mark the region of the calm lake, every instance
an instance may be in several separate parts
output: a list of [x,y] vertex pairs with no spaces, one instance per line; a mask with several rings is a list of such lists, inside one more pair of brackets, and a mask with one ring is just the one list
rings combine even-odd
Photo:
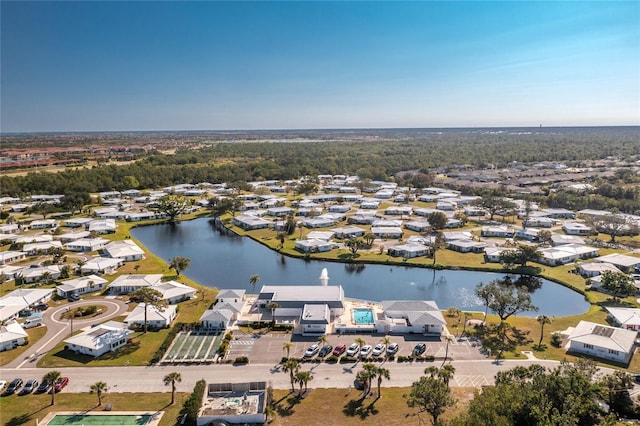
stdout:
[[[486,283],[504,275],[492,273],[450,270],[434,271],[429,269],[398,266],[370,265],[352,265],[320,261],[309,261],[283,256],[250,239],[228,234],[217,230],[211,219],[202,218],[173,225],[164,224],[134,228],[131,234],[160,258],[167,260],[175,256],[183,256],[191,259],[191,265],[183,274],[203,285],[224,289],[235,288],[254,291],[248,281],[251,275],[257,274],[260,278],[256,291],[263,285],[319,285],[319,278],[323,268],[328,268],[329,285],[343,285],[346,297],[373,301],[406,299],[419,300],[435,300],[440,308],[445,309],[452,305],[465,310],[484,311],[484,307],[474,294],[475,285],[480,282]],[[533,302],[541,310],[530,315],[566,316],[585,313],[589,306],[582,295],[558,284],[544,280],[542,286],[531,294]]]

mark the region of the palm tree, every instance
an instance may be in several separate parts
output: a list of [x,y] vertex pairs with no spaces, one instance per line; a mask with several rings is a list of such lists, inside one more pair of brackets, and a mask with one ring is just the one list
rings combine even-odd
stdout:
[[252,286],[253,293],[255,293],[255,289],[256,285],[260,280],[260,276],[256,274],[252,275],[251,275],[249,279],[249,282]]
[[173,405],[175,401],[176,382],[180,383],[182,379],[180,373],[178,372],[172,372],[168,374],[163,378],[164,385],[166,386],[170,384],[171,384],[172,390],[171,401],[171,405]]
[[544,334],[544,328],[545,324],[549,324],[553,321],[547,316],[543,314],[544,315],[540,315],[537,317],[537,321],[541,324],[541,330],[539,342],[538,346],[541,346]]
[[147,316],[148,306],[152,306],[158,310],[162,312],[167,305],[167,303],[162,297],[162,293],[150,287],[143,287],[130,294],[130,297],[138,299],[140,303],[144,303],[144,333],[147,333],[148,325]]
[[192,259],[184,257],[178,256],[175,257],[171,258],[169,261],[169,267],[170,269],[174,269],[176,272],[176,279],[180,274],[180,273],[188,268]]
[[106,392],[108,388],[107,383],[106,383],[102,381],[99,381],[90,386],[90,393],[94,393],[97,395],[98,399],[98,406],[102,406],[102,394]]
[[366,389],[365,396],[371,390],[371,386],[372,380],[376,378],[378,374],[378,368],[375,364],[371,363],[365,363],[363,366],[364,376],[366,379]]
[[359,337],[354,340],[361,348],[365,345],[366,345],[366,341],[361,337]]
[[319,344],[321,345],[325,345],[328,341],[328,337],[325,335],[321,335],[318,339]]
[[292,389],[292,394],[295,390],[294,386],[295,380],[295,375],[300,369],[300,365],[298,361],[294,359],[288,359],[283,365],[283,372],[287,373],[288,372],[290,376],[290,378]]
[[[384,337],[380,339],[380,343],[384,344],[387,348],[392,342],[392,339],[388,336],[384,336]],[[388,356],[388,353],[385,353],[385,356]]]
[[47,382],[51,384],[51,405],[53,406],[55,403],[55,388],[54,388],[57,381],[61,379],[62,376],[60,371],[56,370],[52,370],[48,372],[47,372],[43,378],[43,381]]
[[455,368],[454,366],[450,364],[445,364],[447,365],[442,366],[438,373],[438,375],[444,383],[448,386],[450,379],[454,376],[455,372]]
[[284,342],[283,345],[283,350],[285,350],[287,354],[286,358],[287,357],[288,359],[290,355],[290,351],[293,346],[293,343],[289,342]]
[[271,325],[272,327],[275,326],[275,318],[274,314],[276,309],[280,307],[278,303],[274,302],[269,302],[266,307],[266,308],[271,310],[271,317],[272,315]]
[[448,357],[449,344],[453,339],[451,335],[447,334],[443,337],[445,337],[446,343],[446,348],[444,360],[443,359],[443,366]]
[[299,382],[300,390],[301,392],[302,390],[303,384],[305,393],[307,392],[307,385],[309,381],[313,380],[313,374],[309,371],[298,371],[295,375],[295,380],[298,384]]
[[381,384],[384,378],[385,379],[390,380],[390,372],[388,369],[381,367],[377,367],[377,392],[378,390],[377,398],[381,398]]

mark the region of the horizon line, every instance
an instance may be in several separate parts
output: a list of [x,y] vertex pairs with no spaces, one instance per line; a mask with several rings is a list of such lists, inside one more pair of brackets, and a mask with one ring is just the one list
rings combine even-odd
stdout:
[[535,125],[507,126],[452,126],[430,127],[346,127],[324,128],[274,128],[230,129],[139,129],[135,130],[131,129],[121,130],[52,130],[30,131],[12,131],[4,132],[0,131],[0,135],[35,134],[59,134],[72,133],[76,134],[91,133],[154,133],[177,132],[252,132],[303,131],[355,131],[378,130],[456,130],[479,129],[555,129],[578,128],[611,128],[640,127],[640,124],[593,125],[560,125],[544,126],[543,124]]

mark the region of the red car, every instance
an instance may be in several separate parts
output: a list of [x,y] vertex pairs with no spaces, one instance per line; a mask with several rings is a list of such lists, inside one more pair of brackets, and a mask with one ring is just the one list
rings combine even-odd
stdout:
[[53,388],[52,388],[55,393],[60,392],[69,382],[69,378],[67,377],[63,377],[56,381],[56,382]]
[[346,349],[346,345],[344,344],[338,344],[333,351],[333,355],[338,356],[339,356],[344,353]]

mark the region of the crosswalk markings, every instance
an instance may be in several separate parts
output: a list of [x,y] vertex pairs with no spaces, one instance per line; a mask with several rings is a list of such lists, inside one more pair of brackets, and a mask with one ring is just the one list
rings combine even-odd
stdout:
[[489,381],[485,376],[479,375],[454,375],[454,379],[459,386],[464,387],[478,387],[483,386],[490,385]]

